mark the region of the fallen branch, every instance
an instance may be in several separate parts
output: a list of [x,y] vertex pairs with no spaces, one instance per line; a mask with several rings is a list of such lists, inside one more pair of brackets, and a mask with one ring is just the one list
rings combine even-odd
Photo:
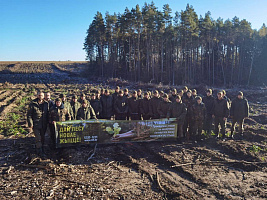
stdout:
[[164,193],[166,193],[165,189],[161,186],[160,179],[158,172],[156,172],[156,180],[159,187]]
[[95,155],[97,144],[95,144],[94,150],[92,154],[91,155],[87,160],[88,161],[93,158],[94,154]]
[[172,168],[177,167],[192,165],[199,165],[214,164],[229,164],[236,163],[251,164],[262,164],[266,165],[267,163],[267,162],[258,162],[242,161],[204,161],[206,162],[192,163],[187,163],[176,165],[171,166]]
[[20,164],[16,166],[28,167],[29,168],[34,168],[47,169],[48,167],[49,166],[37,165],[32,165],[24,164]]

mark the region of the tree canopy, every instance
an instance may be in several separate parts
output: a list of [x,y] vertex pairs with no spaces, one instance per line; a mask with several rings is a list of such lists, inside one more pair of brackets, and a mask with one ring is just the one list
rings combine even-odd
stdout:
[[266,79],[267,73],[266,68],[267,48],[266,50],[267,36],[267,29],[264,23],[260,30],[253,30],[250,23],[246,19],[241,20],[237,17],[231,19],[224,20],[220,18],[216,20],[211,17],[211,13],[207,12],[204,17],[197,15],[192,5],[188,4],[184,10],[173,12],[168,4],[164,5],[161,12],[153,2],[149,4],[146,2],[142,8],[138,5],[133,9],[125,8],[124,13],[112,14],[106,12],[104,17],[100,12],[97,12],[87,31],[84,46],[89,64],[94,70],[96,75],[104,77],[120,77],[128,80],[159,83],[160,82],[173,85],[182,84],[198,84],[203,83],[209,85],[219,85],[230,86],[235,85],[266,84]]

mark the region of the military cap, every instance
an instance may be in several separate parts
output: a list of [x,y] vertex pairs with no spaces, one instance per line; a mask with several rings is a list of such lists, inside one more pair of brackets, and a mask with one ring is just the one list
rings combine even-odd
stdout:
[[91,96],[95,96],[97,94],[93,93],[92,92]]
[[128,92],[129,91],[126,87],[124,90],[124,92]]
[[182,96],[178,95],[174,98],[177,99],[181,99],[181,97]]
[[205,92],[212,94],[212,89],[207,89],[207,91]]
[[60,93],[59,98],[63,98],[67,96],[65,94],[61,94]]
[[145,92],[144,95],[149,95],[149,93],[147,92]]
[[221,91],[225,96],[226,92],[225,90],[224,90]]
[[243,96],[243,92],[241,91],[239,91],[238,94],[239,95]]
[[83,93],[82,92],[80,96],[82,97],[84,97],[87,96]]
[[192,89],[192,92],[197,92],[196,89]]
[[188,93],[192,93],[192,91],[190,89],[186,92]]
[[198,96],[194,99],[198,100],[202,100],[202,97]]
[[88,104],[88,101],[87,100],[83,100],[82,103],[83,104]]
[[137,94],[137,91],[133,91],[132,95],[133,94]]
[[177,90],[175,88],[171,91],[177,93]]
[[188,87],[187,86],[184,86],[183,90],[184,89],[188,90]]
[[165,93],[164,92],[163,98],[168,98],[168,95]]
[[164,90],[163,92],[161,89],[160,94],[164,94]]
[[109,93],[109,90],[107,89],[105,89],[105,93]]
[[119,90],[119,94],[123,94],[123,91],[121,90]]
[[59,98],[58,98],[54,101],[57,102],[61,102],[63,101]]
[[159,93],[157,89],[156,91],[155,89],[154,94],[158,94]]
[[117,85],[115,89],[120,89],[119,85],[118,87]]
[[73,95],[72,98],[73,99],[77,99],[78,98],[77,95]]
[[142,90],[140,89],[138,89],[137,92],[142,92]]

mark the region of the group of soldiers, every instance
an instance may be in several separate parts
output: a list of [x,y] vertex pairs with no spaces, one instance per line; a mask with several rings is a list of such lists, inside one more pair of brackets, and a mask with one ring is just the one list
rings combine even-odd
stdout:
[[66,96],[62,93],[55,101],[51,100],[51,96],[50,91],[46,93],[39,91],[37,97],[30,103],[27,114],[28,128],[32,128],[35,135],[37,153],[44,154],[44,140],[47,127],[49,127],[52,144],[55,145],[55,132],[54,123],[58,121],[98,119],[133,120],[144,120],[168,118],[177,118],[178,138],[185,138],[194,140],[198,140],[202,138],[203,128],[208,136],[211,134],[213,118],[214,120],[214,132],[219,139],[219,125],[221,129],[222,138],[225,138],[225,132],[226,122],[228,117],[232,118],[231,137],[234,136],[235,123],[239,124],[238,132],[242,135],[244,119],[248,117],[249,109],[248,101],[243,96],[243,92],[238,92],[237,97],[231,102],[224,90],[217,93],[217,98],[214,97],[211,89],[207,90],[203,98],[197,95],[196,89],[191,90],[186,87],[178,91],[174,89],[166,93],[156,90],[152,93],[148,91],[143,93],[140,89],[129,94],[128,88],[122,90],[117,86],[114,93],[112,95],[108,89],[96,90],[89,98],[83,93],[79,96],[73,95],[71,101],[67,101]]

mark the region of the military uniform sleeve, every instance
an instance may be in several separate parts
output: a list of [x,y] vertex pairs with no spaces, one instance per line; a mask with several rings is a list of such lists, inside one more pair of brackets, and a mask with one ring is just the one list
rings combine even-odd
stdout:
[[186,116],[187,112],[187,109],[185,104],[183,104],[182,112],[180,116],[179,115],[179,119],[180,119],[184,120]]
[[33,118],[32,120],[33,114],[33,108],[32,104],[30,104],[27,111],[27,117],[28,127],[32,127],[33,125]]
[[230,111],[230,107],[228,101],[226,101],[225,115],[225,118],[229,117],[230,112],[228,111]]
[[96,116],[94,109],[93,110],[92,106],[89,107],[91,114],[91,118],[96,119],[97,119]]
[[244,117],[248,117],[249,115],[249,105],[247,100],[244,101],[246,101],[245,104],[246,104],[245,107],[245,112],[246,116]]

